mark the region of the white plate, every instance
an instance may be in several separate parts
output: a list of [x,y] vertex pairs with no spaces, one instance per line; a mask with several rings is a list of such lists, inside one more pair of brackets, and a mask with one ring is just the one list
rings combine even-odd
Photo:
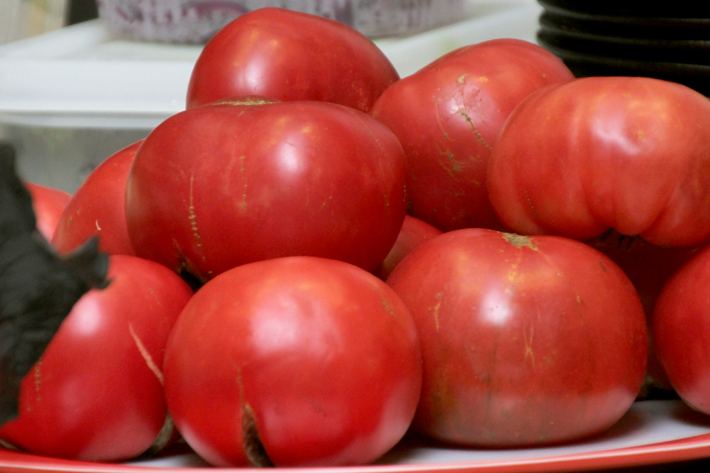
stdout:
[[[692,411],[678,401],[645,401],[636,403],[622,420],[602,436],[573,444],[541,448],[484,450],[464,448],[453,448],[408,438],[375,464],[358,467],[324,468],[269,469],[268,472],[356,473],[489,472],[566,472],[615,467],[638,466],[704,458],[710,458],[710,417]],[[87,473],[196,473],[213,470],[192,453],[180,454],[122,464],[104,464],[56,459],[0,450],[0,471]],[[263,469],[220,469],[227,472],[263,472]]]

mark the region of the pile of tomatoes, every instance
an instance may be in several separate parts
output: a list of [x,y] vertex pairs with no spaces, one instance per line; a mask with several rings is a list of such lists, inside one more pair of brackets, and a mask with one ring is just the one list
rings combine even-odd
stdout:
[[[330,20],[277,9],[261,9],[232,21],[207,44],[192,71],[186,110],[169,117],[144,139],[106,158],[72,197],[33,185],[39,222],[56,219],[43,230],[58,251],[67,253],[95,234],[110,257],[110,287],[83,296],[22,385],[19,417],[0,428],[0,440],[43,455],[120,462],[183,439],[201,457],[213,465],[335,465],[372,463],[400,441],[410,428],[439,441],[474,447],[511,447],[570,442],[602,432],[618,421],[637,398],[645,381],[675,391],[690,406],[710,415],[710,253],[702,248],[710,239],[710,100],[681,85],[648,78],[600,77],[576,79],[558,58],[536,45],[513,39],[492,40],[453,51],[408,77],[400,78],[386,57],[364,35]],[[55,210],[46,210],[53,197],[61,201]]]

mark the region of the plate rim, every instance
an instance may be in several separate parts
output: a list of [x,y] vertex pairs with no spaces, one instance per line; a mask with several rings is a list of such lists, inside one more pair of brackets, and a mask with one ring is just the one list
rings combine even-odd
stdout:
[[[422,473],[447,472],[495,473],[502,472],[510,473],[567,472],[603,468],[633,467],[681,461],[689,461],[710,458],[710,432],[685,437],[639,445],[584,452],[512,459],[491,459],[470,461],[464,460],[445,463],[418,464],[412,463],[333,467],[301,467],[275,468],[268,470],[274,473]],[[104,463],[48,457],[0,448],[0,468],[4,471],[35,473],[46,472],[69,473],[202,473],[218,471],[228,473],[263,473],[263,469],[255,467],[239,467],[217,468],[209,466],[191,467],[163,467],[122,463]]]

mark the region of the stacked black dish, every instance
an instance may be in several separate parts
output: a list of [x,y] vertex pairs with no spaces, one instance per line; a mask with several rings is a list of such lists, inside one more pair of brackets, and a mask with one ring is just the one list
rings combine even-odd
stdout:
[[626,75],[655,77],[682,83],[710,97],[710,0],[639,1],[635,0],[538,0],[544,9],[539,19],[538,42],[560,57],[577,77],[596,75]]

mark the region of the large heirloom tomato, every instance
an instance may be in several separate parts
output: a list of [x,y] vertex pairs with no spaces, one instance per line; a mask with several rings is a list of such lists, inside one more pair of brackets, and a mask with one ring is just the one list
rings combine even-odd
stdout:
[[419,246],[396,267],[388,281],[412,312],[421,341],[424,365],[422,395],[414,423],[418,430],[439,440],[471,445],[507,447],[569,441],[603,431],[619,420],[632,404],[643,382],[647,349],[647,330],[642,308],[634,288],[622,271],[607,257],[581,242],[552,236],[526,237],[483,229],[466,229],[445,233]]
[[226,26],[207,43],[194,66],[188,89],[187,104],[189,108],[227,98],[250,96],[262,96],[282,100],[318,100],[338,103],[367,112],[384,89],[398,79],[398,74],[384,54],[366,37],[346,25],[317,16],[276,8],[263,8],[241,16]]
[[98,235],[101,250],[110,254],[134,254],[128,233],[125,214],[125,191],[128,174],[141,140],[116,152],[95,168],[75,193],[60,219],[52,243],[61,252],[69,252],[79,246],[92,236]]
[[237,267],[214,278],[198,291],[180,316],[168,344],[165,361],[165,387],[169,409],[181,434],[200,456],[214,465],[330,465],[370,463],[388,450],[406,433],[415,411],[421,387],[421,356],[415,327],[407,308],[387,284],[361,269],[339,261],[310,257],[290,257],[262,261]]
[[539,87],[571,80],[573,75],[558,58],[537,45],[515,39],[499,39],[464,47],[445,55],[416,73],[393,84],[379,98],[371,113],[395,132],[405,149],[408,162],[408,190],[414,215],[444,230],[466,227],[495,227],[499,225],[488,199],[486,187],[486,162],[503,123],[517,104]]
[[344,260],[373,271],[386,256],[397,236],[405,214],[403,149],[392,132],[368,115],[351,108],[324,102],[285,102],[255,105],[226,104],[192,109],[173,116],[157,127],[145,140],[138,152],[128,180],[126,210],[129,233],[136,253],[204,280],[239,264],[278,256],[311,255]]
[[0,428],[0,438],[22,449],[44,455],[98,461],[116,461],[130,459],[144,452],[156,442],[167,419],[167,411],[163,392],[161,366],[168,335],[177,317],[191,295],[189,287],[173,272],[156,263],[125,255],[110,257],[108,277],[111,283],[106,289],[90,291],[79,300],[65,320],[42,356],[22,382],[20,394],[20,415]]
[[682,267],[664,288],[657,303],[653,318],[653,331],[656,353],[672,385],[681,398],[690,406],[706,414],[710,414],[710,299],[708,289],[710,285],[710,248],[709,246]]
[[659,246],[691,246],[700,244],[710,237],[710,100],[683,85],[649,78],[619,77],[589,77],[540,91],[527,99],[510,117],[490,157],[488,179],[491,201],[503,222],[516,232],[554,234],[583,239],[595,237],[611,227],[624,235],[638,235]]

